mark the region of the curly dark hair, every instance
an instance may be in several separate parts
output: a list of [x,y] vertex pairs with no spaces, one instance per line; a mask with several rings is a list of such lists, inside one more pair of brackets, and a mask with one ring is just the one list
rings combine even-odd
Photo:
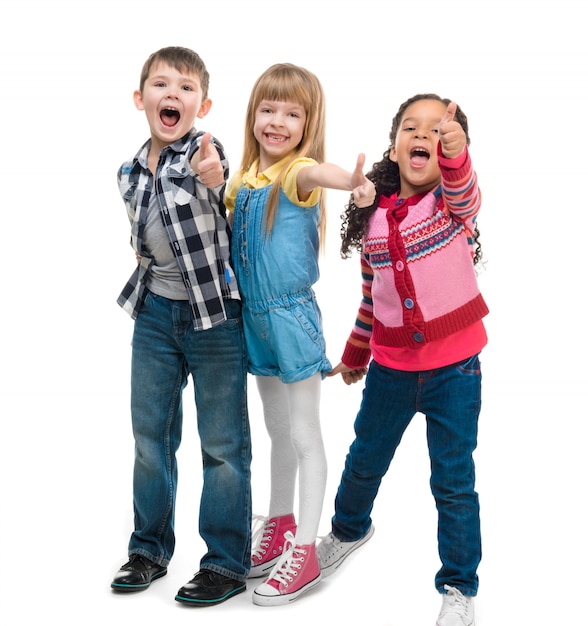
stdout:
[[[341,217],[342,221],[341,232],[342,245],[340,251],[342,258],[349,258],[354,249],[362,253],[362,240],[370,218],[378,206],[380,196],[390,196],[400,190],[400,176],[398,164],[390,160],[390,151],[395,142],[399,127],[406,110],[414,103],[421,100],[437,100],[448,105],[451,101],[434,94],[418,94],[405,101],[400,107],[393,119],[389,139],[389,148],[384,152],[382,160],[373,164],[371,171],[365,176],[372,181],[376,188],[376,197],[374,202],[370,207],[358,208],[355,204],[352,196]],[[457,106],[455,120],[461,124],[466,136],[466,144],[470,144],[467,115]],[[474,264],[478,263],[482,257],[481,246],[479,242],[480,233],[476,225],[473,235],[475,244],[474,257]]]

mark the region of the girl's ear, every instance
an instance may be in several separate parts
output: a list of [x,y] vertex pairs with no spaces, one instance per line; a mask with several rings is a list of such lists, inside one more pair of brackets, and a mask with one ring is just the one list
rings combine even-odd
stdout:
[[144,106],[141,93],[139,90],[135,90],[133,96],[134,101],[135,105],[138,110],[144,110]]
[[390,149],[389,160],[393,162],[397,162],[397,157],[396,150],[394,145],[392,145]]

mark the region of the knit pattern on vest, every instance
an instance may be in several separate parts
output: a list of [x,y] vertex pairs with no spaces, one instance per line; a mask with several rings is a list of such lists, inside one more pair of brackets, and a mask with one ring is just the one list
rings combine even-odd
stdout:
[[397,347],[417,347],[421,344],[446,337],[479,320],[489,312],[478,288],[471,255],[471,236],[464,223],[445,211],[438,193],[426,194],[414,204],[409,204],[416,199],[397,200],[395,196],[382,199],[379,207],[370,221],[363,248],[365,255],[362,271],[372,274],[371,298],[373,303],[373,339],[379,344]]

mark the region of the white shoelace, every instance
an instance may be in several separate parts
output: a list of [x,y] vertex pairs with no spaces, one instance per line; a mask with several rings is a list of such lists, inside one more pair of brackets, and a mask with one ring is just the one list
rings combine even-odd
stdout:
[[341,541],[335,537],[331,532],[328,535],[319,537],[320,541],[317,547],[317,554],[319,558],[325,561],[328,561],[341,551]]
[[263,516],[254,514],[252,517],[252,525],[253,529],[252,536],[252,556],[261,559],[265,553],[271,541],[274,530],[275,523],[268,523],[268,518]]
[[440,617],[450,614],[456,614],[462,616],[467,616],[469,613],[470,605],[467,598],[457,589],[445,584],[444,588],[447,592],[444,597]]
[[284,552],[282,556],[271,571],[269,578],[288,586],[298,574],[305,559],[306,551],[295,545],[295,537],[291,531],[287,531],[284,536],[285,537]]

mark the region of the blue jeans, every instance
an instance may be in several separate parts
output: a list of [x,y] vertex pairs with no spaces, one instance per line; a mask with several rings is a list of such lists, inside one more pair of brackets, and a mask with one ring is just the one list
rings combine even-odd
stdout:
[[174,301],[149,293],[134,326],[132,357],[131,403],[135,453],[133,492],[135,529],[130,538],[129,554],[140,554],[163,566],[169,563],[175,549],[174,518],[178,472],[176,457],[182,435],[182,393],[190,373],[193,380],[203,467],[203,486],[200,500],[199,531],[208,548],[199,566],[239,580],[245,579],[250,567],[251,539],[251,483],[250,478],[251,448],[246,389],[246,363],[240,301],[225,301],[228,320],[212,329],[195,331],[187,301]]
[[445,584],[456,587],[466,595],[475,596],[478,589],[477,568],[481,559],[481,539],[478,495],[475,490],[475,472],[473,454],[477,444],[478,418],[481,406],[481,373],[479,359],[477,355],[457,364],[428,371],[408,372],[389,369],[372,361],[366,379],[362,402],[354,424],[356,437],[349,449],[335,502],[335,514],[332,520],[332,531],[341,541],[354,541],[364,537],[371,525],[371,512],[379,487],[405,431],[417,411],[426,415],[428,447],[431,465],[430,484],[438,512],[438,548],[442,566],[435,576],[435,585],[441,593]]

